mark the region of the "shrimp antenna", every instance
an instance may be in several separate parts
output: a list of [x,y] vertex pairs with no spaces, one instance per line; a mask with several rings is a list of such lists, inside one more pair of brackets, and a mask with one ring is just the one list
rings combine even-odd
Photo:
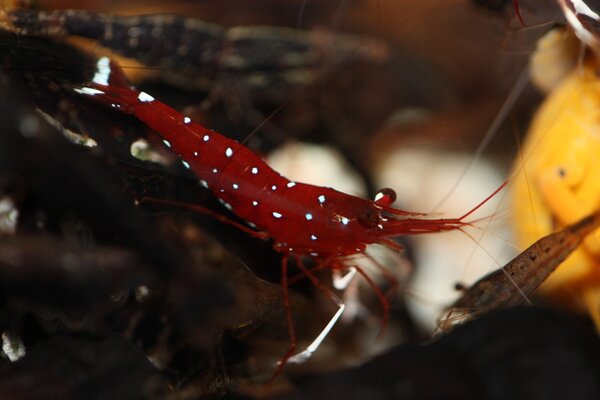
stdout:
[[[499,110],[476,150],[473,156],[449,190],[437,205],[433,208],[432,213],[443,205],[456,189],[467,173],[482,156],[484,151],[489,145],[492,139],[496,134],[512,108],[521,94],[527,86],[529,78],[529,68],[527,64],[523,69],[505,100]],[[462,217],[464,218],[470,213]],[[473,210],[478,208],[481,204]]]
[[[317,74],[301,88],[287,95],[286,97],[277,108],[264,118],[240,143],[245,144],[255,135],[286,106],[288,105],[292,98],[292,95],[302,92],[319,80],[319,75],[324,73],[328,72],[333,64],[330,58],[325,60],[320,70],[319,74]],[[341,0],[335,12],[330,25],[333,31],[339,26],[343,15],[346,11],[349,4],[349,0]],[[297,30],[300,26],[304,17],[306,6],[309,0],[303,0],[300,7],[297,22]],[[342,60],[351,56],[351,50],[342,59]],[[354,47],[358,48],[359,46]]]
[[523,300],[529,305],[533,304],[527,295],[518,284],[510,273],[506,269],[506,265],[503,266],[485,247],[480,245],[478,241],[469,233],[461,229],[461,231],[475,243],[478,247],[488,255],[499,268],[516,290],[523,299]]
[[260,122],[240,143],[246,145],[249,140],[254,136],[276,115],[289,103],[291,99],[291,95],[287,95],[284,101],[273,111]]
[[506,187],[509,181],[507,178],[493,193],[489,195],[482,201],[469,211],[458,219],[460,221],[464,220],[466,218],[470,215],[472,214],[480,208],[492,198],[499,192]]

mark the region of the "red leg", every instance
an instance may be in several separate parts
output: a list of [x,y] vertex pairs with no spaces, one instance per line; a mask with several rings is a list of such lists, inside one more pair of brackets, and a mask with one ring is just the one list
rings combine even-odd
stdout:
[[[389,290],[384,294],[363,269],[355,265],[353,267],[363,276],[378,298],[383,310],[384,314],[382,319],[381,328],[378,336],[381,337],[385,331],[389,320],[390,303],[388,298],[392,292],[396,290],[399,284],[397,279],[391,275],[389,271],[371,256],[366,254],[370,261],[381,270],[385,278],[391,286]],[[290,280],[290,284],[294,284],[304,278],[309,278],[313,284],[326,293],[329,297],[334,296],[339,299],[338,297],[322,285],[322,283],[314,276],[314,272],[319,271],[328,267],[334,269],[344,270],[349,268],[340,266],[336,263],[332,265],[330,263],[333,257],[329,257],[313,267],[308,269],[299,263],[299,266],[302,272],[294,276]]]
[[[334,257],[330,256],[320,261],[314,266],[309,269],[310,273],[314,275],[314,273],[322,270],[330,266],[330,263]],[[301,272],[296,275],[292,276],[289,280],[289,285],[293,285],[303,279],[308,277],[307,273]]]
[[363,276],[369,285],[373,290],[377,296],[383,309],[384,314],[382,319],[381,328],[378,337],[381,337],[385,331],[386,328],[389,321],[389,314],[390,304],[388,300],[378,287],[361,267],[357,266],[354,266],[359,273]]
[[295,254],[294,257],[296,264],[301,271],[303,275],[307,277],[315,287],[316,287],[322,292],[333,300],[338,306],[342,303],[340,299],[329,289],[323,285],[313,273],[312,270],[319,270],[325,268],[318,265],[310,269],[307,268],[303,265],[299,256]]
[[377,261],[374,257],[369,254],[365,252],[365,256],[380,270],[383,276],[391,287],[385,292],[385,297],[389,299],[396,291],[399,285],[398,279],[391,274],[387,268]]
[[294,352],[297,346],[297,339],[295,333],[291,311],[289,299],[288,279],[287,275],[288,271],[288,255],[284,254],[282,258],[281,267],[281,284],[284,308],[290,340],[290,347],[281,359],[277,362],[277,368],[273,375],[269,381],[270,382],[274,381],[280,373],[281,373],[287,362]]
[[167,205],[169,206],[187,209],[209,215],[221,222],[233,226],[242,231],[254,237],[261,239],[266,239],[270,237],[266,232],[258,231],[252,229],[240,223],[234,221],[218,213],[198,205],[178,202],[170,200],[143,197],[145,198],[140,199],[140,203],[145,202]]
[[331,330],[335,325],[345,309],[345,305],[342,300],[320,282],[314,274],[302,264],[300,257],[298,255],[294,255],[298,267],[318,289],[334,301],[338,307],[337,311],[324,328],[308,347],[303,351],[289,358],[289,362],[303,362],[310,358],[312,354],[316,351],[322,342],[327,336]]

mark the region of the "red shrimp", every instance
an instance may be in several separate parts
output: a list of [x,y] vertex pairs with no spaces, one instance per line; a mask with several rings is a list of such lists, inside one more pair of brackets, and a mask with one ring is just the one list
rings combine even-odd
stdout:
[[[197,176],[201,185],[211,190],[224,206],[246,222],[248,226],[237,223],[199,206],[188,207],[204,211],[257,237],[273,239],[275,251],[282,253],[282,289],[291,346],[280,362],[275,375],[279,373],[287,361],[300,361],[310,357],[333,326],[345,307],[339,298],[320,283],[310,270],[303,266],[300,256],[310,257],[318,263],[316,268],[349,269],[341,257],[365,252],[368,244],[380,243],[398,251],[402,247],[389,239],[400,235],[432,233],[459,229],[470,224],[464,220],[505,186],[506,182],[492,194],[470,211],[458,218],[427,219],[421,214],[404,211],[390,206],[396,199],[392,189],[382,189],[373,202],[325,187],[291,181],[272,169],[257,155],[240,143],[202,126],[144,92],[139,91],[129,85],[123,72],[105,56],[98,61],[96,74],[90,85],[74,88],[76,92],[125,113],[133,115],[159,134],[167,147],[181,158],[181,162]],[[294,259],[302,272],[320,289],[333,299],[339,308],[327,326],[308,348],[292,357],[296,347],[296,341],[289,304],[287,269],[290,256]],[[386,322],[388,311],[388,300],[360,268],[354,267],[375,290],[384,308]]]

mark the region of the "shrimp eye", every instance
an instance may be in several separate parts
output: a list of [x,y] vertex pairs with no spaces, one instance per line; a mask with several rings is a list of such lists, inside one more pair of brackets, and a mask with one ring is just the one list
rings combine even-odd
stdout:
[[397,197],[396,193],[393,189],[389,188],[384,188],[380,190],[379,190],[374,199],[375,203],[381,206],[389,206],[393,203],[394,203]]
[[368,228],[372,228],[378,225],[379,221],[379,214],[378,210],[374,208],[368,207],[361,212],[358,217],[358,221],[363,227]]

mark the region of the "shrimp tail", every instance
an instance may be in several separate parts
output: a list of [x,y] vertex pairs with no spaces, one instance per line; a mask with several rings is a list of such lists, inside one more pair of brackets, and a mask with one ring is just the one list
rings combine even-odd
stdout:
[[121,68],[115,63],[107,57],[100,57],[96,63],[96,70],[91,82],[81,85],[74,86],[73,90],[78,93],[92,97],[98,102],[116,109],[127,114],[133,114],[135,108],[130,105],[134,104],[140,94],[133,89],[129,80]]
[[135,110],[132,105],[136,99],[138,94],[132,90],[109,86],[105,86],[93,83],[85,86],[75,87],[72,89],[78,93],[92,97],[97,102],[117,109],[126,114],[133,114]]

